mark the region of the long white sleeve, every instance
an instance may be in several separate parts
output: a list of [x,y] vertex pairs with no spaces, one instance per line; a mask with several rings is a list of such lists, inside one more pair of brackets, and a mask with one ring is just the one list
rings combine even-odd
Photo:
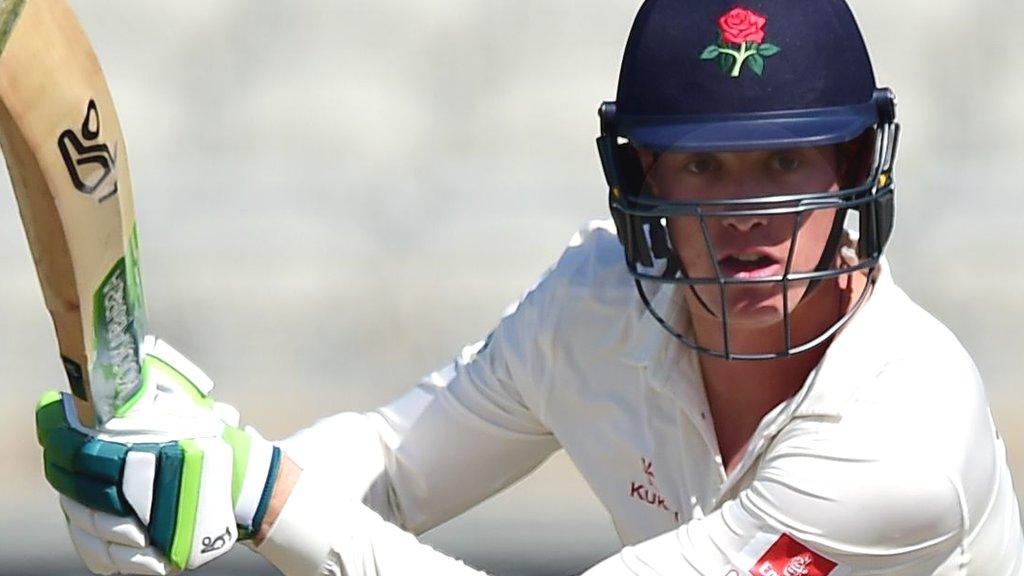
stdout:
[[528,474],[560,447],[558,442],[541,417],[544,399],[534,384],[546,375],[536,372],[550,366],[538,358],[551,352],[535,290],[530,292],[506,314],[487,340],[465,348],[452,364],[429,375],[415,388],[388,405],[368,414],[343,413],[320,421],[281,443],[282,447],[304,471],[269,539],[258,550],[287,574],[392,574],[434,563],[455,567],[458,563],[420,544],[400,527],[417,534],[450,519]]
[[390,404],[368,414],[343,413],[323,420],[280,443],[300,466],[334,479],[336,491],[351,500],[360,500],[383,517],[417,534],[457,515],[532,471],[560,446],[540,416],[544,400],[533,385],[542,375],[535,373],[549,364],[538,359],[549,348],[539,321],[535,294],[531,293],[504,317],[486,341],[465,348],[452,364],[425,377],[419,385]]
[[441,574],[455,576],[479,575],[483,574],[446,555],[418,542],[415,537],[385,520],[361,503],[346,499],[335,493],[327,479],[304,473],[300,478],[267,540],[256,550],[287,576],[376,576],[410,574]]

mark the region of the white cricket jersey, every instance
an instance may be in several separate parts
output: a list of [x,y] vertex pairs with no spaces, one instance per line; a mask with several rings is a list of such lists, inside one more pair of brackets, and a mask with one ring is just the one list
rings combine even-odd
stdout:
[[[800,391],[764,417],[734,472],[725,474],[695,352],[680,344],[651,318],[637,295],[610,222],[590,222],[572,241],[561,259],[500,323],[486,342],[465,349],[458,359],[394,402],[370,414],[342,414],[321,421],[281,444],[306,471],[261,552],[289,576],[318,573],[356,575],[473,574],[477,572],[423,545],[395,525],[417,534],[450,519],[530,472],[557,449],[564,448],[610,514],[625,548],[587,572],[587,576],[649,575],[778,576],[962,574],[992,576],[1024,574],[1024,540],[1003,444],[993,426],[982,382],[968,354],[945,327],[911,301],[893,282],[884,263],[872,296],[835,339]],[[655,298],[686,315],[679,288],[665,287]]]

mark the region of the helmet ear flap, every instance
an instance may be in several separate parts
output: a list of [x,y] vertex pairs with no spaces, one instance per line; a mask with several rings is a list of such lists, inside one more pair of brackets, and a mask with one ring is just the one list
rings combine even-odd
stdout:
[[[619,185],[619,192],[628,199],[638,197],[642,192],[646,176],[636,151],[629,143],[616,143],[615,150],[615,158],[620,178]],[[626,247],[632,261],[647,267],[653,266],[653,261],[651,256],[652,248],[644,231],[645,223],[641,218],[623,214],[629,221],[624,228],[620,228],[620,238]],[[623,234],[629,236],[623,239]]]
[[662,219],[652,218],[648,223],[651,244],[651,248],[654,258],[661,259],[668,259],[675,256],[670,246],[669,236]]
[[[839,146],[839,151],[842,169],[839,183],[841,188],[856,188],[864,185],[871,175],[877,137],[877,128],[870,128],[858,137]],[[877,212],[875,203],[868,203],[855,209],[859,217],[859,225],[860,237],[857,248],[858,257],[863,260],[877,257],[881,252],[888,234],[884,238],[878,234],[885,229],[879,226],[881,215]],[[890,215],[890,228],[892,219]]]
[[[672,248],[669,235],[663,218],[650,217],[629,216],[631,233],[635,236],[633,245],[638,249],[633,261],[650,268],[656,266],[654,260],[664,260],[668,262],[664,274],[671,276],[680,266],[675,262],[676,256]],[[617,145],[616,153],[622,179],[622,193],[629,197],[638,197],[651,195],[646,185],[647,176],[636,148],[627,143]]]
[[[614,207],[616,188],[611,190],[612,213],[616,223],[620,240],[625,247],[631,262],[649,268],[656,267],[655,260],[666,260],[671,263],[676,257],[671,247],[668,233],[661,218],[627,215]],[[615,158],[619,180],[618,193],[627,198],[634,198],[649,194],[645,186],[646,175],[636,149],[630,143],[615,143]],[[671,265],[666,268],[666,274],[678,268]]]
[[615,127],[616,105],[611,102],[604,102],[598,110],[601,121],[601,134],[597,140],[599,154],[609,188],[609,208],[615,222],[619,240],[624,247],[629,268],[635,271],[636,267],[656,268],[656,259],[664,262],[663,276],[670,277],[682,269],[671,246],[669,236],[662,218],[630,214],[625,208],[632,200],[650,193],[645,189],[646,173],[638,152],[629,142],[620,141]]
[[604,103],[599,111],[602,121],[602,134],[597,140],[598,148],[609,190],[609,208],[615,222],[619,239],[625,249],[627,258],[631,266],[640,265],[648,267],[653,266],[652,247],[644,230],[645,226],[641,218],[629,215],[618,207],[618,203],[625,202],[641,194],[646,176],[636,150],[628,143],[619,141],[612,128],[615,111],[614,104]]
[[876,225],[878,228],[878,246],[875,248],[880,256],[887,244],[893,229],[895,213],[895,205],[894,196],[890,194],[880,200],[876,205]]
[[895,97],[891,90],[881,88],[876,94],[879,104],[880,124],[876,144],[880,149],[875,151],[875,155],[879,160],[871,193],[875,196],[874,201],[864,204],[860,209],[860,240],[858,244],[858,258],[880,258],[892,232],[895,215],[895,201],[893,173],[900,137],[900,126],[895,120]]
[[860,216],[860,239],[858,243],[858,257],[863,260],[880,257],[891,235],[894,223],[895,209],[894,194],[888,194],[874,202],[863,205],[859,210]]
[[638,265],[650,268],[654,266],[652,255],[653,251],[645,233],[645,225],[641,218],[620,213],[620,217],[616,218],[616,225],[620,226],[619,221],[623,221],[624,226],[619,228],[620,241],[624,243],[629,260],[634,266]]

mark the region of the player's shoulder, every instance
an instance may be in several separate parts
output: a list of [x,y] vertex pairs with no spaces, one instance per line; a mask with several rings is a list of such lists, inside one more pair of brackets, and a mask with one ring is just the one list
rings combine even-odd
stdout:
[[832,344],[818,370],[806,403],[796,414],[831,416],[835,424],[821,426],[822,437],[857,446],[876,459],[913,460],[941,464],[946,473],[959,475],[974,465],[991,467],[995,440],[985,387],[971,355],[949,328],[915,302],[884,271],[870,299]]
[[621,355],[623,345],[634,340],[644,309],[638,296],[632,275],[628,271],[614,224],[609,220],[592,220],[585,223],[574,233],[557,261],[514,307],[507,310],[501,326],[503,334],[513,329],[520,339],[526,338],[548,350],[545,357],[565,357],[568,352],[581,354],[595,362],[603,362]]
[[[618,357],[623,343],[631,340],[642,304],[638,305],[635,287],[626,266],[614,226],[609,220],[593,220],[585,223],[573,234],[560,257],[520,299],[505,309],[501,321],[486,340],[463,351],[459,361],[467,364],[483,356],[487,362],[516,367],[516,373],[529,378],[514,378],[519,394],[533,398],[536,413],[546,412],[543,406],[556,381],[563,392],[573,387],[562,371],[564,365],[558,360],[578,354],[584,355],[587,375],[599,371],[598,364]],[[589,380],[582,376],[579,381]]]
[[548,346],[586,346],[594,344],[590,340],[564,336],[568,333],[573,335],[586,334],[597,336],[631,326],[629,320],[638,314],[637,297],[633,280],[625,265],[622,246],[619,242],[614,225],[610,220],[591,220],[584,223],[571,237],[560,257],[519,300],[505,310],[499,331],[512,332],[535,342],[546,342]]
[[[870,348],[875,356],[874,376],[862,392],[871,395],[885,395],[891,398],[889,404],[895,407],[903,404],[905,417],[930,419],[936,416],[960,414],[959,422],[970,422],[962,417],[968,409],[979,417],[987,417],[988,411],[987,400],[982,380],[971,355],[954,333],[941,321],[918,304],[890,279],[886,285],[881,286],[875,321],[878,339]],[[934,411],[930,416],[925,406]]]
[[612,290],[632,290],[633,286],[632,280],[624,264],[623,249],[619,241],[614,223],[610,218],[584,222],[570,239],[564,251],[552,271],[553,280],[563,289],[596,292]]
[[966,408],[964,401],[972,399],[987,406],[982,381],[970,354],[952,331],[933,315],[920,306],[897,285],[886,268],[882,273],[868,301],[831,345],[821,368],[825,375],[824,379],[842,381],[839,387],[851,402],[873,404],[880,410],[888,408],[903,414],[903,419],[913,418],[924,411],[915,409],[924,402],[933,401],[943,403],[941,413]]
[[[984,385],[969,352],[943,323],[916,303],[889,278],[881,283],[858,319],[836,341],[839,353],[830,366],[822,365],[824,392],[801,412],[805,416],[830,416],[826,418],[797,419],[781,439],[783,444],[814,443],[813,453],[839,467],[829,476],[849,479],[850,493],[872,494],[903,502],[901,521],[905,527],[943,524],[928,514],[941,504],[966,507],[963,513],[971,530],[980,535],[995,530],[987,516],[1002,518],[1016,517],[1016,508],[998,500],[998,494],[1009,484],[1003,445],[995,433]],[[856,505],[870,511],[869,501]]]
[[614,223],[608,220],[591,220],[583,223],[571,237],[560,257],[531,291],[537,300],[543,302],[550,315],[558,316],[565,312],[582,307],[590,310],[607,309],[619,309],[623,306],[631,306],[636,298],[633,280],[624,263],[623,249],[618,239]]

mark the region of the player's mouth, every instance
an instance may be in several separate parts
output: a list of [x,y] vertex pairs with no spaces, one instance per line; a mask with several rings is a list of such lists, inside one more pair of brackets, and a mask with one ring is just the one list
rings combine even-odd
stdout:
[[745,251],[731,254],[719,259],[718,264],[721,273],[724,278],[732,278],[749,279],[773,276],[782,276],[784,268],[782,263],[767,253],[758,251]]

